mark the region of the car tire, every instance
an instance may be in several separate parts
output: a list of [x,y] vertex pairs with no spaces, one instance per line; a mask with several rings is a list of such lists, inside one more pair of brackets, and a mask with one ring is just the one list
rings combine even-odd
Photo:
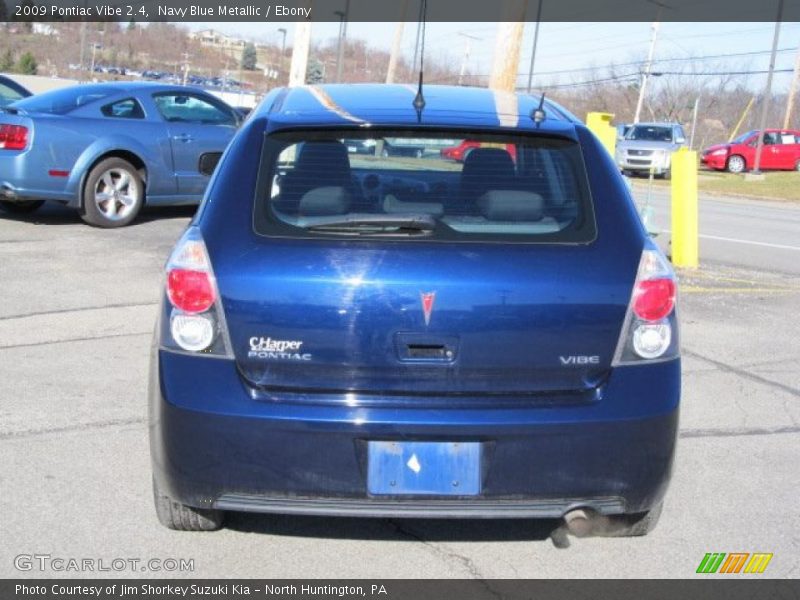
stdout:
[[144,183],[137,169],[122,158],[108,158],[98,163],[90,172],[85,182],[81,215],[84,221],[93,226],[104,228],[113,228],[126,226],[135,219],[144,203]]
[[224,512],[212,509],[200,509],[181,504],[162,492],[153,479],[153,491],[155,508],[158,519],[161,524],[169,529],[183,531],[216,531],[222,527],[224,520]]
[[671,180],[671,169],[668,169],[664,171],[661,176],[663,180]]
[[660,518],[663,508],[663,501],[646,512],[627,515],[621,515],[610,517],[603,531],[598,532],[599,535],[605,537],[637,537],[646,535],[654,530]]
[[29,214],[35,212],[44,204],[44,200],[34,200],[15,202],[4,200],[0,202],[0,208],[4,211],[11,214]]
[[726,164],[726,170],[731,173],[736,173],[734,174],[743,173],[746,169],[746,164],[745,160],[742,156],[738,155],[732,155],[727,159]]

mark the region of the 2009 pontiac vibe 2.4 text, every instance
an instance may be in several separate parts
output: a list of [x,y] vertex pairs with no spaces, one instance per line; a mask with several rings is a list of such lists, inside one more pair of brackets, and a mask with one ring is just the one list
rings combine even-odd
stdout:
[[[152,363],[150,390],[151,445],[156,509],[162,524],[174,529],[209,530],[221,527],[225,511],[406,517],[564,518],[570,531],[587,534],[601,522],[607,535],[643,535],[655,525],[670,476],[677,431],[680,373],[675,274],[648,237],[612,158],[587,128],[560,106],[534,97],[458,87],[426,86],[422,104],[406,86],[344,85],[273,90],[236,136],[217,167],[200,210],[170,256]],[[465,139],[473,145],[462,163],[441,158],[441,150]],[[415,153],[383,153],[405,145]]]

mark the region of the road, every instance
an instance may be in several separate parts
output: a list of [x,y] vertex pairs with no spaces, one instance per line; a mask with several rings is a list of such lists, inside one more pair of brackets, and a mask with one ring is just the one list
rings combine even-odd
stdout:
[[[774,552],[767,576],[800,577],[800,506],[797,501],[797,467],[800,457],[800,319],[800,277],[791,259],[798,252],[704,238],[703,249],[715,258],[697,272],[680,274],[684,379],[680,439],[673,480],[659,527],[649,537],[633,539],[596,538],[573,540],[566,549],[550,538],[555,522],[371,520],[235,515],[226,529],[213,534],[169,532],[157,523],[151,501],[145,398],[149,348],[165,255],[190,218],[187,210],[152,211],[132,227],[112,232],[88,228],[71,212],[51,206],[29,220],[0,217],[0,451],[1,577],[80,577],[82,573],[15,569],[14,560],[20,554],[47,554],[57,558],[121,559],[181,558],[194,560],[194,572],[146,572],[147,576],[244,577],[485,577],[691,577],[706,552]],[[748,205],[703,200],[703,231],[721,237],[796,246],[784,233],[798,219],[796,208],[757,203]],[[88,574],[142,576],[140,571]]]
[[[764,268],[800,276],[800,203],[773,201],[760,201],[756,203],[749,199],[703,195],[699,201],[700,256],[704,263],[737,265],[757,269]],[[670,226],[670,188],[653,185],[650,202],[655,210],[655,226],[664,232],[661,242],[668,241]],[[633,190],[638,203],[644,204],[648,196],[647,182],[635,182]]]

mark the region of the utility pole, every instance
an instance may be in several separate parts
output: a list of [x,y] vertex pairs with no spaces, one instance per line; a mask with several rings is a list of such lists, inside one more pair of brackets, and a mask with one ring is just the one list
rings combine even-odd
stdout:
[[396,26],[386,77],[386,83],[393,83],[395,80],[397,67],[402,41],[403,34],[405,25],[405,21],[399,21]]
[[471,45],[471,41],[477,41],[481,40],[481,38],[467,34],[463,32],[458,32],[458,35],[464,37],[466,40],[465,45],[465,49],[461,64],[460,71],[457,83],[458,85],[462,85],[465,74],[468,61],[470,55]]
[[300,86],[305,84],[311,37],[311,21],[300,21],[295,24],[294,37],[294,43],[291,61],[288,86],[291,87]]
[[282,34],[282,40],[280,57],[278,67],[280,78],[283,75],[284,63],[286,45],[286,41],[287,29],[283,28],[277,28],[278,33]]
[[657,16],[657,20],[652,23],[651,28],[651,41],[649,49],[647,61],[643,72],[634,119],[634,124],[639,122],[645,96],[646,85],[650,74],[659,28],[659,24],[660,8]]
[[761,158],[763,149],[764,132],[767,120],[771,94],[771,89],[777,51],[777,47],[779,39],[781,22],[783,11],[784,0],[778,0],[778,11],[775,26],[769,68],[764,95],[758,138],[754,163],[753,174],[760,175]]
[[526,4],[525,0],[505,0],[504,9],[501,13],[502,21],[498,23],[491,76],[490,77],[489,88],[493,90],[515,92],[523,35]]
[[345,7],[344,11],[335,11],[336,15],[340,16],[340,22],[339,35],[337,47],[337,62],[336,81],[337,83],[341,82],[342,78],[345,45],[346,41],[347,21],[349,17],[349,6],[350,0],[345,0]]
[[538,0],[537,14],[536,19],[530,65],[528,76],[527,91],[529,95],[532,91],[532,82],[533,78],[535,61],[541,16],[543,0]]
[[785,116],[783,124],[783,129],[788,129],[794,106],[795,97],[799,79],[800,81],[800,47],[799,45],[795,63],[793,76],[788,95]]
[[699,96],[694,100],[693,115],[692,124],[689,142],[689,150],[693,150],[693,145],[695,134],[698,114],[699,102],[700,97]]
[[189,55],[186,51],[182,55],[184,59],[183,68],[184,72],[183,81],[183,86],[187,85],[189,70]]

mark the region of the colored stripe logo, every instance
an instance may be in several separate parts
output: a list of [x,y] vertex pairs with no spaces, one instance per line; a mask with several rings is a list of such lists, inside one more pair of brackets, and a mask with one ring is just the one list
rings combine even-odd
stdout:
[[774,555],[770,553],[706,553],[696,570],[697,573],[708,574],[720,573],[721,574],[737,574],[741,573],[750,574],[763,573]]

